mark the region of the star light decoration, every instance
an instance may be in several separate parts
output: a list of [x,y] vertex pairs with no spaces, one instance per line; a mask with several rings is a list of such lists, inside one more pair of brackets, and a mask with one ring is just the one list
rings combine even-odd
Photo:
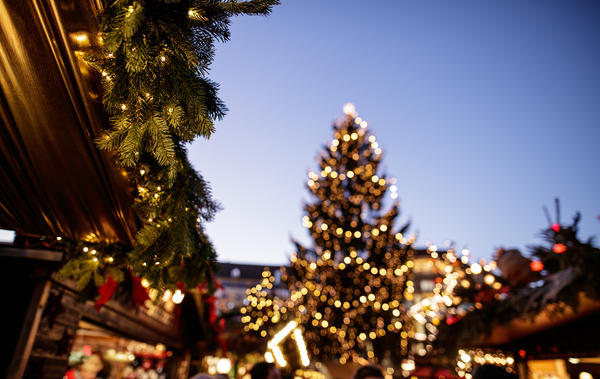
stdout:
[[295,340],[298,351],[300,355],[300,359],[302,366],[307,367],[310,363],[304,339],[301,330],[295,320],[288,322],[285,327],[274,335],[267,345],[269,350],[265,354],[265,358],[267,362],[273,362],[276,360],[278,365],[284,368],[287,364],[281,349],[279,345],[288,335],[292,334],[292,338]]
[[294,320],[303,327],[311,354],[320,358],[337,358],[341,364],[349,361],[362,362],[366,359],[373,361],[409,356],[414,333],[410,326],[411,320],[407,318],[405,301],[413,300],[415,290],[411,272],[414,265],[412,245],[416,236],[405,236],[407,225],[395,230],[394,222],[399,213],[397,200],[389,211],[382,211],[382,202],[387,192],[393,200],[397,198],[395,180],[377,172],[383,153],[366,121],[358,117],[353,106],[348,104],[344,106],[345,117],[337,121],[334,127],[334,138],[318,158],[320,171],[308,173],[307,187],[316,202],[305,205],[306,215],[301,219],[314,241],[314,249],[306,249],[297,243],[297,253],[291,257],[290,268],[282,275],[290,291],[287,299],[275,299],[265,286],[266,281],[248,291],[248,304],[243,311],[244,330],[266,337],[272,325],[287,320]]
[[512,356],[499,350],[495,351],[491,351],[480,349],[459,349],[456,361],[456,370],[459,376],[468,379],[472,378],[472,372],[475,365],[479,365],[490,364],[502,367],[508,372],[511,373],[515,372],[515,366],[514,368],[515,361]]

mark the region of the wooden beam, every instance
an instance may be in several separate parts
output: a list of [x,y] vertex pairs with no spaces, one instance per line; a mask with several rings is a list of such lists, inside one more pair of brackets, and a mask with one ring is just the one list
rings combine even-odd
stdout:
[[50,280],[42,280],[35,285],[23,324],[19,338],[10,364],[7,371],[7,379],[19,379],[23,377],[37,333],[44,308],[46,304],[50,290],[51,284]]

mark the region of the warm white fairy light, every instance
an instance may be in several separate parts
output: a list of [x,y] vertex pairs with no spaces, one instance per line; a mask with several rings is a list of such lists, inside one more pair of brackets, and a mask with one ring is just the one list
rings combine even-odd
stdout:
[[267,351],[264,356],[267,363],[272,363],[274,362],[274,358],[273,354],[269,351]]
[[473,274],[480,274],[482,270],[482,266],[477,263],[473,263],[470,268]]
[[343,105],[343,110],[344,114],[354,117],[358,116],[357,115],[357,113],[355,107],[352,103],[347,103]]
[[458,375],[467,379],[471,378],[471,372],[476,364],[477,365],[490,364],[503,367],[508,372],[514,372],[514,358],[506,355],[502,351],[491,352],[487,352],[481,349],[471,350],[466,350],[460,349],[457,353],[456,363]]
[[183,292],[178,289],[179,290],[176,290],[172,297],[172,299],[173,303],[178,304],[179,304],[183,301],[184,297],[185,296]]

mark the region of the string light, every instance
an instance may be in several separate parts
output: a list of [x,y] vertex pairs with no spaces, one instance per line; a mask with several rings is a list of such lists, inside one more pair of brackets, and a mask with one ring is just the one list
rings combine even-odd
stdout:
[[179,304],[183,301],[185,294],[182,292],[178,289],[179,290],[176,290],[172,297],[172,299],[173,303],[178,304]]
[[482,266],[477,263],[473,263],[470,268],[472,273],[475,274],[480,274],[482,271]]
[[478,349],[474,349],[466,350],[460,349],[457,354],[456,363],[456,371],[460,377],[471,378],[471,373],[475,365],[480,365],[489,364],[503,367],[507,372],[511,373],[515,371],[514,364],[514,357],[505,354],[501,351],[494,351]]

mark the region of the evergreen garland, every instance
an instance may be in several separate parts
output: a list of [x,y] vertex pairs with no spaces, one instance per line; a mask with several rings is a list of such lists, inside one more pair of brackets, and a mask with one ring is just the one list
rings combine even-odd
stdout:
[[[469,312],[457,324],[441,326],[438,343],[448,351],[460,347],[478,345],[489,335],[494,325],[504,325],[515,319],[528,319],[533,321],[536,315],[543,311],[551,312],[555,316],[569,309],[577,312],[579,308],[580,295],[584,294],[587,298],[600,302],[600,278],[597,274],[600,269],[600,249],[594,246],[591,238],[584,242],[579,239],[577,235],[580,216],[578,212],[570,225],[561,225],[558,221],[540,233],[547,244],[530,247],[533,257],[537,258],[542,265],[539,274],[539,280],[526,286],[512,288],[502,299],[491,302]],[[530,267],[523,267],[523,270],[530,270]]]
[[90,242],[61,241],[66,251],[66,262],[59,275],[76,279],[79,287],[100,286],[110,274],[116,280],[122,279],[122,267],[132,268],[135,274],[148,280],[154,289],[175,288],[179,282],[191,289],[206,280],[212,288],[212,273],[216,267],[216,254],[202,227],[202,221],[209,221],[220,207],[212,198],[208,185],[188,162],[185,145],[199,136],[208,138],[214,132],[214,121],[222,118],[227,110],[217,95],[217,85],[206,77],[214,55],[214,42],[228,40],[230,17],[241,14],[267,15],[278,0],[225,1],[211,0],[116,0],[101,14],[102,48],[89,53],[85,60],[102,74],[104,108],[111,117],[112,128],[95,142],[100,149],[116,152],[121,166],[127,169],[138,191],[133,205],[140,222],[134,248]]

